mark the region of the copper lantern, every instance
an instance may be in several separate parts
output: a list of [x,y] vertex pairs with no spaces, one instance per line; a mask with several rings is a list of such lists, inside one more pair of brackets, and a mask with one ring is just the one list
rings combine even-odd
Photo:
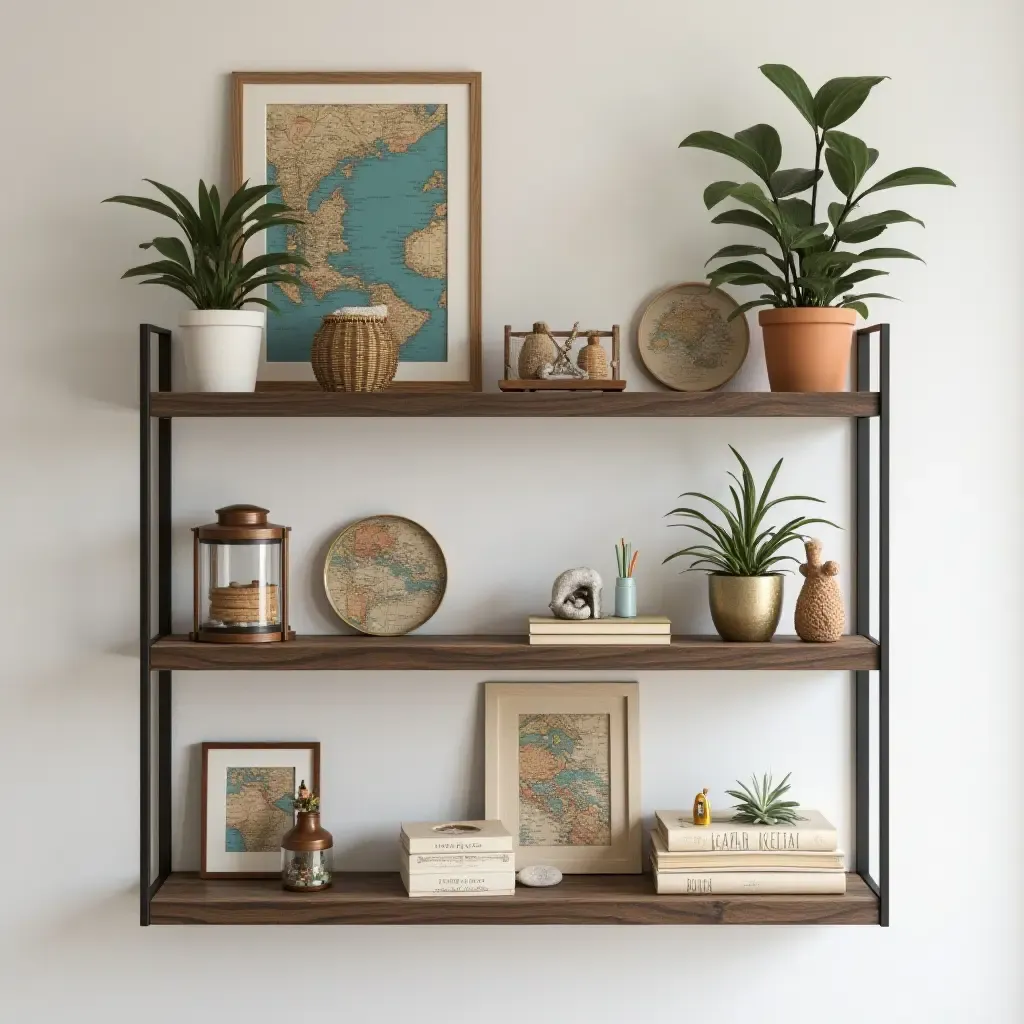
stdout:
[[292,640],[295,634],[288,629],[288,543],[290,528],[268,523],[268,510],[253,505],[235,504],[217,510],[217,522],[194,528],[194,607],[192,640],[237,644]]

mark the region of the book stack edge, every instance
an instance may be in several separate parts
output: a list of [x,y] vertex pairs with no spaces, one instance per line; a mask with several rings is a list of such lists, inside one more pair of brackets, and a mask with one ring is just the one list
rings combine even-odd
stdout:
[[529,641],[531,645],[667,645],[671,643],[671,621],[666,616],[638,616],[627,618],[610,616],[597,619],[571,620],[548,617],[534,616],[529,618]]
[[694,826],[692,818],[680,811],[655,812],[656,828],[651,832],[652,846],[651,862],[658,894],[724,895],[748,894],[844,894],[846,889],[845,856],[837,847],[837,831],[818,811],[800,809],[804,819],[789,825],[754,825],[718,818],[709,826]]
[[515,891],[515,856],[512,836],[499,821],[402,823],[400,837],[400,875],[409,897],[476,897],[513,895]]

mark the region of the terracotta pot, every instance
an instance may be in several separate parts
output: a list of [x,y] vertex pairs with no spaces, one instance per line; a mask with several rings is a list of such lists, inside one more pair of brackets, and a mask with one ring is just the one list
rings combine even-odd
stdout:
[[775,392],[834,392],[847,390],[849,366],[852,348],[853,330],[857,315],[856,310],[834,307],[793,307],[763,310],[757,315],[763,334],[765,358],[771,390]]

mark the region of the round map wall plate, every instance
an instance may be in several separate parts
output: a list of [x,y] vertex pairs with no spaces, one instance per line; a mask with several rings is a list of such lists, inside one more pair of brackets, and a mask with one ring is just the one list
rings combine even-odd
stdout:
[[727,317],[739,304],[728,294],[705,283],[689,282],[674,286],[656,295],[644,311],[638,328],[637,343],[640,357],[646,368],[658,381],[677,391],[705,391],[721,386],[737,373],[745,360],[749,344],[749,329],[745,316],[739,316],[728,322]]
[[409,519],[394,515],[375,515],[353,523],[340,532],[329,547],[324,568],[325,591],[332,608],[343,622],[363,633],[376,636],[399,636],[416,629],[429,620],[440,606],[447,585],[447,569],[443,552],[435,539],[424,527]]

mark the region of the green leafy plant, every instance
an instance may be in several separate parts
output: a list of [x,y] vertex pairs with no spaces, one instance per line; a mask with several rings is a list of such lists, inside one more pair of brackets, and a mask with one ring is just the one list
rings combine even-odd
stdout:
[[[866,197],[891,188],[920,184],[955,185],[945,174],[931,168],[915,166],[894,171],[865,187],[862,181],[879,154],[855,136],[836,129],[858,111],[871,91],[885,76],[842,77],[829,80],[813,95],[802,77],[787,65],[765,64],[759,70],[787,96],[812,129],[814,138],[814,167],[781,169],[782,143],[775,127],[758,123],[730,137],[714,131],[698,131],[687,136],[679,145],[728,155],[754,173],[760,182],[716,181],[704,190],[704,203],[709,210],[729,198],[743,205],[715,215],[713,223],[751,227],[769,236],[779,248],[778,255],[757,244],[726,245],[706,261],[729,259],[708,274],[710,284],[759,285],[768,289],[730,314],[730,319],[756,306],[797,307],[838,305],[855,309],[867,319],[867,299],[893,297],[877,292],[858,293],[855,286],[888,272],[860,265],[882,259],[921,259],[904,249],[880,247],[840,252],[839,243],[856,244],[872,241],[891,224],[924,222],[895,208],[850,218]],[[822,159],[843,200],[827,204],[827,220],[818,220],[819,185],[823,175]],[[771,264],[770,269],[752,259],[735,257],[761,257]],[[800,196],[810,190],[810,201]]]
[[198,183],[198,209],[181,193],[152,179],[145,179],[165,196],[172,205],[147,197],[119,195],[103,200],[143,208],[173,220],[183,233],[188,245],[176,236],[157,237],[140,245],[140,249],[155,249],[164,259],[135,267],[123,273],[122,278],[144,277],[143,284],[162,284],[185,294],[199,310],[234,310],[252,302],[277,311],[273,303],[250,293],[268,283],[301,285],[295,273],[272,268],[310,265],[302,256],[292,253],[268,253],[243,261],[243,247],[252,236],[273,226],[303,223],[285,203],[260,203],[276,186],[271,184],[250,186],[246,182],[222,207],[217,188]]
[[760,495],[749,467],[736,449],[730,445],[730,449],[740,464],[742,479],[730,470],[729,474],[738,486],[729,485],[733,503],[732,510],[716,499],[699,492],[686,492],[679,497],[695,497],[709,503],[725,517],[725,526],[716,523],[704,513],[691,507],[678,507],[665,515],[677,515],[687,521],[670,525],[687,526],[708,538],[711,543],[691,546],[671,554],[662,563],[685,556],[696,558],[686,571],[702,570],[743,577],[768,575],[775,571],[773,567],[784,561],[798,562],[797,558],[777,553],[789,542],[806,539],[800,531],[808,525],[819,523],[837,526],[827,519],[797,517],[778,527],[762,527],[765,516],[774,506],[791,501],[807,501],[823,503],[821,499],[802,494],[769,499],[770,492],[783,463],[781,458],[775,465]]
[[727,794],[739,801],[734,807],[735,812],[732,820],[743,823],[771,825],[784,824],[792,824],[799,820],[805,820],[795,812],[800,803],[791,800],[787,801],[781,799],[790,788],[788,783],[791,773],[787,775],[777,787],[772,788],[773,779],[771,773],[765,774],[760,784],[755,775],[751,777],[752,786],[750,789],[737,779],[740,790],[726,790]]

